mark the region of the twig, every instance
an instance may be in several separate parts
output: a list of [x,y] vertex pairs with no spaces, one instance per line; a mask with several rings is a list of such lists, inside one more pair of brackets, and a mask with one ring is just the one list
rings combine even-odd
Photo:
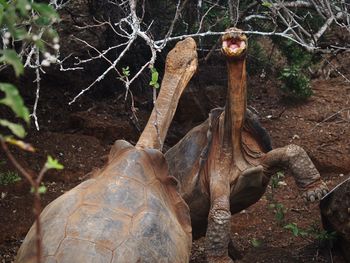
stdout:
[[346,82],[350,82],[350,79],[349,79],[336,68],[326,57],[325,60],[338,74],[345,79]]
[[346,108],[344,108],[331,115],[324,119],[320,122],[315,125],[311,130],[312,132],[315,129],[323,123],[329,120],[340,113],[347,110],[350,110],[350,107]]
[[[40,74],[40,69],[38,66],[35,70],[36,75],[36,79],[35,80],[37,88],[36,91],[36,95],[35,102],[33,107],[33,111],[31,115],[34,119],[35,125],[37,130],[39,131],[40,128],[38,123],[37,112],[37,108],[40,95],[40,79],[41,81]],[[38,49],[37,48],[36,55],[36,60],[37,65],[40,65],[40,53]]]
[[74,97],[69,103],[69,105],[73,104],[79,97],[89,90],[93,86],[98,82],[100,82],[107,74],[110,70],[115,68],[115,67],[122,58],[124,55],[128,50],[134,41],[136,37],[132,37],[129,41],[127,45],[124,49],[120,54],[116,60],[107,68],[104,73],[103,73],[94,81],[86,88],[80,91],[79,94]]
[[44,175],[47,170],[46,165],[42,169],[35,181],[32,176],[20,165],[16,159],[9,150],[6,143],[2,137],[0,137],[0,142],[3,149],[6,155],[11,162],[15,167],[22,175],[22,176],[26,178],[34,190],[34,211],[36,226],[36,249],[37,263],[41,263],[42,251],[42,246],[41,225],[40,221],[41,205],[41,200],[39,191],[39,187]]

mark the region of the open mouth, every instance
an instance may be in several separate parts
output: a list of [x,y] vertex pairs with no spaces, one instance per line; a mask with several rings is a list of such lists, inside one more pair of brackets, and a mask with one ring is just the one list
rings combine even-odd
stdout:
[[231,57],[237,57],[244,53],[247,47],[246,43],[247,39],[245,35],[237,34],[235,31],[234,33],[230,33],[226,34],[222,37],[222,50],[225,55]]

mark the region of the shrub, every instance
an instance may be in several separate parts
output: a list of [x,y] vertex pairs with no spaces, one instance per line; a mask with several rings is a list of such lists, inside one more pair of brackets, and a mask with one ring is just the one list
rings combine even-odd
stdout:
[[313,64],[313,56],[295,43],[289,40],[275,42],[279,47],[284,56],[286,57],[288,65],[286,67],[282,68],[279,74],[279,78],[283,83],[281,87],[287,96],[297,99],[305,100],[313,94],[310,83],[310,77],[304,72],[307,72],[307,68]]
[[295,98],[304,100],[305,99],[309,98],[313,93],[313,92],[310,85],[310,79],[303,73],[301,68],[297,65],[293,65],[288,67],[283,68],[281,72],[280,73],[279,79],[283,82],[282,86],[282,90],[288,95]]

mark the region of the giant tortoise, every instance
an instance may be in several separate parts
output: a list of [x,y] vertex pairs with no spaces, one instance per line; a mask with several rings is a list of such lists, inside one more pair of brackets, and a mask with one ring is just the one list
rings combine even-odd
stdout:
[[169,167],[170,173],[180,181],[180,193],[189,206],[194,234],[200,235],[203,229],[206,236],[206,254],[209,262],[233,262],[228,255],[228,245],[230,241],[230,224],[231,214],[236,213],[248,207],[258,201],[265,191],[270,178],[277,169],[284,168],[289,170],[293,176],[304,197],[312,201],[319,199],[327,192],[327,188],[321,179],[319,173],[305,151],[297,145],[290,145],[272,150],[270,140],[267,132],[259,123],[255,115],[247,110],[246,70],[247,38],[242,31],[231,27],[222,37],[222,52],[226,60],[228,71],[228,88],[225,108],[213,109],[205,122],[194,128],[190,132],[165,154]]
[[[167,55],[165,73],[156,105],[136,147],[123,140],[116,141],[109,154],[108,163],[91,178],[67,192],[49,204],[42,212],[40,216],[42,227],[42,262],[90,263],[105,262],[176,262],[181,263],[189,261],[192,238],[188,207],[176,190],[177,180],[168,175],[168,167],[161,150],[166,134],[175,111],[180,96],[196,69],[197,63],[196,43],[193,39],[189,38],[178,43],[172,51]],[[18,252],[16,262],[21,263],[36,262],[36,226],[32,225]]]

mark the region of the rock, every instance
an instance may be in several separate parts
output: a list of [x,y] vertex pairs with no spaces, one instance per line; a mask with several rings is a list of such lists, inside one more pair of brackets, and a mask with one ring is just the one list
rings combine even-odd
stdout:
[[326,230],[331,232],[336,231],[339,238],[338,241],[341,249],[348,263],[350,260],[350,178],[349,178],[337,186],[321,200],[320,205],[321,214],[323,225]]

